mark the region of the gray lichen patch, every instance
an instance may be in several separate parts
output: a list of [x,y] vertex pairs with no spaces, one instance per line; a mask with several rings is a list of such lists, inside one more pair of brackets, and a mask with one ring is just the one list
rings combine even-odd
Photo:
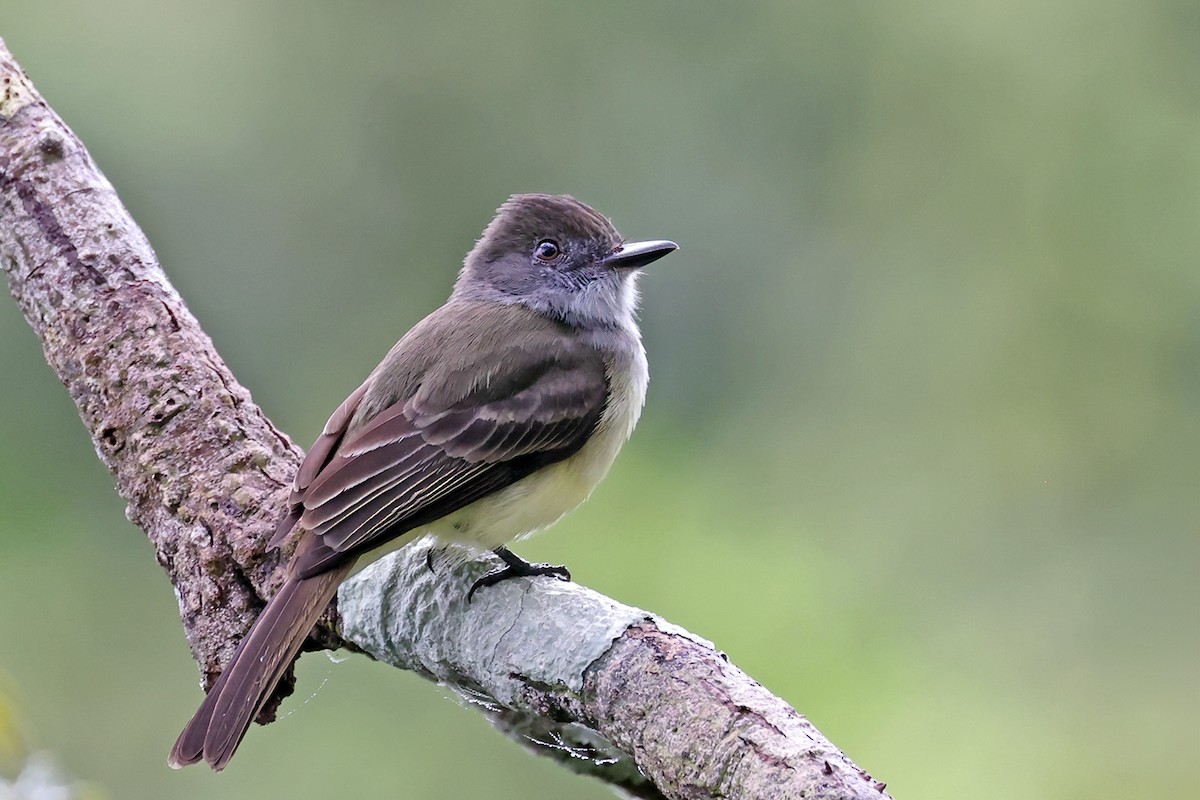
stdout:
[[551,578],[514,579],[478,592],[468,606],[465,595],[474,581],[495,566],[491,560],[467,562],[442,573],[428,570],[426,554],[433,544],[419,541],[376,562],[346,582],[339,592],[339,608],[343,622],[343,634],[380,660],[410,669],[417,668],[448,681],[468,673],[481,682],[482,689],[505,705],[516,701],[530,686],[559,687],[567,693],[581,690],[586,669],[602,656],[627,627],[647,617],[646,612],[616,602],[585,587]]

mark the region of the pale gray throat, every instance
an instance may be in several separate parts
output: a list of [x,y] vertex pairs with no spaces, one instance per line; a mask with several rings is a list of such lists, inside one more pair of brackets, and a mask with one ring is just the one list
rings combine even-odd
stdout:
[[580,289],[568,290],[559,285],[546,285],[524,294],[510,294],[480,281],[465,270],[457,282],[451,296],[467,300],[523,306],[542,316],[559,320],[581,331],[620,331],[631,332],[637,337],[635,314],[638,301],[637,280],[639,273],[633,272],[622,274],[611,273],[601,280],[592,280]]

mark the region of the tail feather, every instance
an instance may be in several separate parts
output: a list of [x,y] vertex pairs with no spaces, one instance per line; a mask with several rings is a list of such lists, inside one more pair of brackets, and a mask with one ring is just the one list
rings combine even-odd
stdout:
[[290,577],[260,615],[192,719],[181,733],[172,749],[168,762],[175,769],[204,759],[217,771],[223,769],[235,752],[253,720],[265,704],[352,565],[346,564],[328,572],[304,579]]

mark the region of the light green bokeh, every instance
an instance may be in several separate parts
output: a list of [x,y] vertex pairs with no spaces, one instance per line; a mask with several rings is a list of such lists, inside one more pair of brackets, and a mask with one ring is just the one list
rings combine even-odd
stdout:
[[[1200,426],[1200,14],[1191,2],[915,3],[500,3],[9,2],[0,16],[0,35],[92,152],[154,244],[167,270],[236,373],[278,424],[304,443],[398,335],[445,297],[461,255],[511,191],[572,192],[608,213],[627,236],[676,239],[682,251],[646,270],[643,322],[654,378],[641,428],[592,502],[549,534],[520,547],[526,556],[568,563],[579,581],[690,627],[799,709],[900,798],[1176,796],[1200,754],[1198,468]],[[294,715],[252,734],[226,774],[166,769],[166,749],[200,698],[169,585],[96,460],[72,407],[12,303],[0,304],[0,667],[20,698],[23,740],[113,797],[608,797],[606,789],[522,753],[436,686],[365,661],[305,657]]]

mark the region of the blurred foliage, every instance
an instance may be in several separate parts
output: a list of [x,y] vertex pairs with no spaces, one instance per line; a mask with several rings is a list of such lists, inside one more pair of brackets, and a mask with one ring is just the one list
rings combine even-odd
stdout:
[[[1200,449],[1200,6],[1193,2],[829,3],[538,2],[340,3],[7,0],[0,34],[113,181],[217,346],[274,420],[304,444],[398,335],[445,298],[459,261],[496,206],[512,191],[571,192],[603,209],[629,237],[673,237],[684,249],[646,271],[643,322],[655,380],[640,430],[593,501],[523,553],[570,564],[578,580],[711,637],[742,667],[804,712],[900,798],[1175,796],[1199,755],[1197,454]],[[607,790],[525,755],[422,680],[365,662],[304,658],[295,714],[251,735],[227,774],[167,770],[166,749],[200,698],[169,586],[123,507],[14,305],[0,303],[0,536],[0,667],[20,685],[33,742],[117,797],[608,797]]]
[[10,773],[25,760],[27,754],[25,749],[22,720],[11,689],[4,673],[0,670],[0,777]]

